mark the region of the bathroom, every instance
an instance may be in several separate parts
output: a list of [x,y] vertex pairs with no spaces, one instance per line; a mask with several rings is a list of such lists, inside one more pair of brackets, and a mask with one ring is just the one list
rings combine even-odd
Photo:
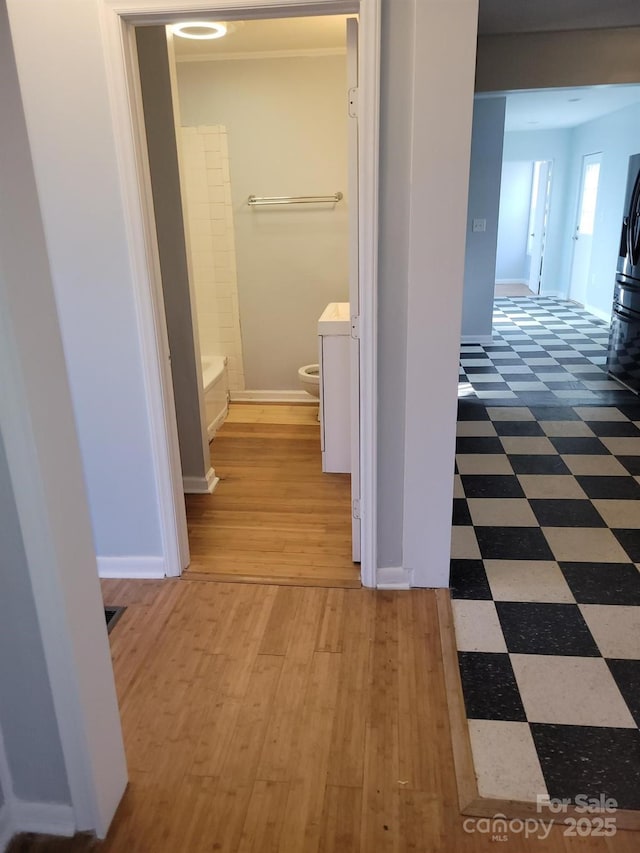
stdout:
[[[329,18],[285,19],[228,23],[225,37],[213,40],[175,39],[181,142],[201,353],[205,356],[227,356],[231,399],[290,400],[299,395],[298,368],[318,361],[316,321],[328,303],[348,301],[348,204],[345,18],[336,15]],[[249,206],[247,197],[330,196],[339,191],[345,196],[339,203]]]
[[[318,320],[329,303],[348,303],[350,248],[346,20],[344,16],[269,20],[226,23],[225,37],[209,40],[172,37],[175,65],[174,108],[197,345],[202,356],[205,418],[210,441],[227,419],[227,388],[234,422],[242,411],[249,420],[299,423],[312,417],[317,424],[318,402],[303,388],[319,391],[300,379],[299,371],[319,362]],[[248,204],[249,197],[322,197],[323,201],[295,204]],[[224,447],[221,435],[211,445],[212,465],[221,473],[215,449]],[[212,498],[188,495],[188,515],[201,503]],[[346,522],[350,524],[350,499],[345,506]],[[320,435],[314,453],[320,466]],[[348,465],[332,470],[350,471]],[[221,501],[219,486],[214,499]]]

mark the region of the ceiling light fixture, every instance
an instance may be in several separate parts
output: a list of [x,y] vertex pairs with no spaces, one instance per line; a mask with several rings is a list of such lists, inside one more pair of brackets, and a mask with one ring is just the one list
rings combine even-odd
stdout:
[[[186,22],[173,25],[169,28],[174,35],[184,38],[199,40],[209,40],[223,37],[227,31],[226,25],[220,23],[202,22]],[[197,29],[200,32],[192,32]]]

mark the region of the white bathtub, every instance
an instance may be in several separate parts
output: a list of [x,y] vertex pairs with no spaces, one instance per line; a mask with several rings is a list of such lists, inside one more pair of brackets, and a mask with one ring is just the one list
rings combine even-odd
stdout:
[[227,357],[208,356],[202,358],[202,369],[206,423],[209,442],[213,439],[214,435],[226,418],[228,411],[228,390]]

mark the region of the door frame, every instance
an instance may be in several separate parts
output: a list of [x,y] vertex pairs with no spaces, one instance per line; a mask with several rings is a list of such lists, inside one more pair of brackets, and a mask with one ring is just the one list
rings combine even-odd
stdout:
[[[551,186],[553,167],[553,161],[549,159],[533,161],[533,171],[540,163],[539,176],[544,175],[544,182],[539,180],[537,189],[536,208],[534,222],[529,222],[529,230],[532,226],[534,231],[530,257],[531,267],[529,272],[528,285],[529,289],[539,295],[541,295],[544,264],[544,256],[546,245],[546,237],[550,205]],[[531,286],[533,275],[534,261],[537,257],[538,270],[536,278],[537,284],[535,291]],[[540,208],[539,202],[542,197],[543,204]]]
[[380,0],[174,0],[100,0],[102,40],[108,75],[113,130],[119,164],[119,183],[125,209],[125,222],[136,304],[136,312],[151,433],[152,454],[159,497],[159,514],[167,575],[179,576],[188,558],[188,543],[168,345],[146,147],[137,143],[141,130],[142,105],[137,72],[134,27],[138,25],[162,25],[198,15],[230,20],[358,13],[359,19],[358,165],[359,169],[358,213],[360,376],[360,467],[361,579],[364,586],[376,587],[377,429],[377,284],[380,46]]

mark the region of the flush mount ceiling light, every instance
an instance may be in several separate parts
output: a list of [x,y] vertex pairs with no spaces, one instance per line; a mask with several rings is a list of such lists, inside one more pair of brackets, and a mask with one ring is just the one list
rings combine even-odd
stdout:
[[199,40],[209,40],[223,37],[227,31],[226,25],[220,23],[204,22],[186,22],[173,25],[169,28],[174,35],[185,38]]

